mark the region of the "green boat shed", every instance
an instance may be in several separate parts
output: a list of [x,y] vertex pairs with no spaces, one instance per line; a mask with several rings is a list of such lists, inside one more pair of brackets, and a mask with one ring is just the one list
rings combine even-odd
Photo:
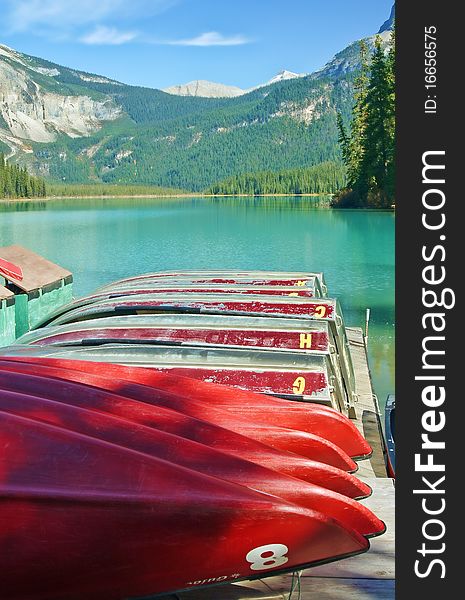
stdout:
[[[70,302],[73,298],[72,290],[73,277],[71,272],[35,253],[30,250],[18,245],[0,247],[0,257],[20,267],[23,272],[23,278],[19,280],[10,277],[0,289],[0,345],[7,345],[34,327],[45,317],[59,307]],[[14,314],[14,327],[11,323]]]
[[14,293],[2,285],[0,285],[0,346],[4,346],[13,343],[16,338],[15,323],[16,323],[15,312],[15,297]]

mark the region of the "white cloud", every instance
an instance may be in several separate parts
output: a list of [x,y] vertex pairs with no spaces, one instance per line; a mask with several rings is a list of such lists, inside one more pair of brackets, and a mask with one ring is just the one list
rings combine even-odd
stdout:
[[226,36],[218,32],[214,31],[203,33],[193,38],[188,39],[174,40],[165,43],[172,45],[191,46],[207,47],[210,46],[235,46],[250,43],[250,40],[241,34]]
[[2,24],[12,32],[23,32],[30,31],[34,33],[53,32],[66,30],[75,31],[85,25],[102,23],[104,21],[115,23],[141,19],[157,14],[176,4],[178,0],[20,0],[4,0],[5,5],[2,9]]
[[68,2],[61,0],[9,0],[10,10],[7,16],[7,21],[13,31],[27,31],[38,26],[46,26],[47,28],[77,26],[101,20],[111,13],[112,6],[118,5],[120,0],[97,0],[79,0],[79,2]]
[[92,31],[79,38],[83,43],[91,45],[120,45],[133,40],[138,36],[138,33],[129,31],[125,32],[112,27],[110,27],[99,25]]
[[[192,38],[168,40],[155,39],[144,30],[144,25],[149,17],[161,13],[177,4],[182,0],[0,0],[2,7],[2,26],[10,33],[31,33],[56,40],[76,40],[88,45],[120,45],[136,39],[141,42],[169,45],[206,47],[213,46],[236,46],[250,43],[250,39],[241,34],[225,35],[216,31],[205,32]],[[133,31],[130,24],[134,25]]]

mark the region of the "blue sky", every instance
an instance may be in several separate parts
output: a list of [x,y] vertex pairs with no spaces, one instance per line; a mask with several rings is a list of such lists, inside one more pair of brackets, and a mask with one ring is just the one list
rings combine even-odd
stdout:
[[0,42],[25,53],[44,58],[63,65],[107,76],[126,83],[160,88],[197,79],[206,79],[246,88],[265,81],[283,69],[299,72],[311,72],[319,68],[337,52],[353,41],[376,32],[389,15],[393,0],[0,0],[1,27]]

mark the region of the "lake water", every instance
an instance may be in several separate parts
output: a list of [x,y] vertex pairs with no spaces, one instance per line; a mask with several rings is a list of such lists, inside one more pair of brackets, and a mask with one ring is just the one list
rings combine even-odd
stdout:
[[353,210],[337,211],[326,208],[320,199],[296,197],[266,198],[87,199],[0,204],[0,245],[20,244],[73,271],[75,296],[86,294],[105,283],[131,275],[150,271],[184,269],[246,269],[296,271],[324,271],[330,294],[340,299],[347,325],[364,326],[366,308],[372,309],[369,336],[369,358],[375,390],[383,407],[387,394],[394,391],[394,217],[391,212]]

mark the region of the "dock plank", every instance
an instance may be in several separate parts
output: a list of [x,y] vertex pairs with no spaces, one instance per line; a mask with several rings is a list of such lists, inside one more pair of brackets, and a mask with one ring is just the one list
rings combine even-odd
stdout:
[[[305,588],[301,582],[301,600],[313,598],[320,600],[393,600],[395,582],[391,580],[354,580],[350,578],[334,580],[328,580],[324,578],[314,578],[310,581],[305,583]],[[195,600],[243,600],[299,600],[298,588],[293,593],[290,597],[291,583],[289,579],[275,577],[262,581],[244,582],[213,588],[209,596],[205,596],[205,592],[200,590],[168,597],[170,600],[176,598]]]
[[368,476],[387,477],[386,467],[380,420],[380,413],[377,399],[373,391],[363,332],[361,328],[347,327],[347,334],[355,373],[356,391],[358,398],[356,405],[356,419],[353,421],[373,448],[373,454],[370,460],[360,461],[357,476]]
[[0,256],[6,260],[22,268],[23,276],[22,280],[11,279],[10,281],[21,290],[25,292],[31,292],[43,287],[57,282],[68,277],[73,276],[71,272],[59,266],[37,254],[19,245],[12,245],[0,248]]
[[[367,553],[303,571],[300,578],[301,600],[309,600],[318,594],[319,600],[332,600],[371,599],[394,600],[395,561],[395,534],[394,485],[392,479],[371,477],[364,480],[373,488],[373,494],[362,502],[380,517],[386,524],[386,531],[383,535],[371,540],[371,548]],[[258,580],[188,591],[176,595],[181,600],[269,600],[288,599],[293,582],[293,574],[289,574]],[[298,598],[297,591],[294,596]]]
[[14,296],[14,293],[2,285],[0,285],[0,300],[3,300],[11,297]]

